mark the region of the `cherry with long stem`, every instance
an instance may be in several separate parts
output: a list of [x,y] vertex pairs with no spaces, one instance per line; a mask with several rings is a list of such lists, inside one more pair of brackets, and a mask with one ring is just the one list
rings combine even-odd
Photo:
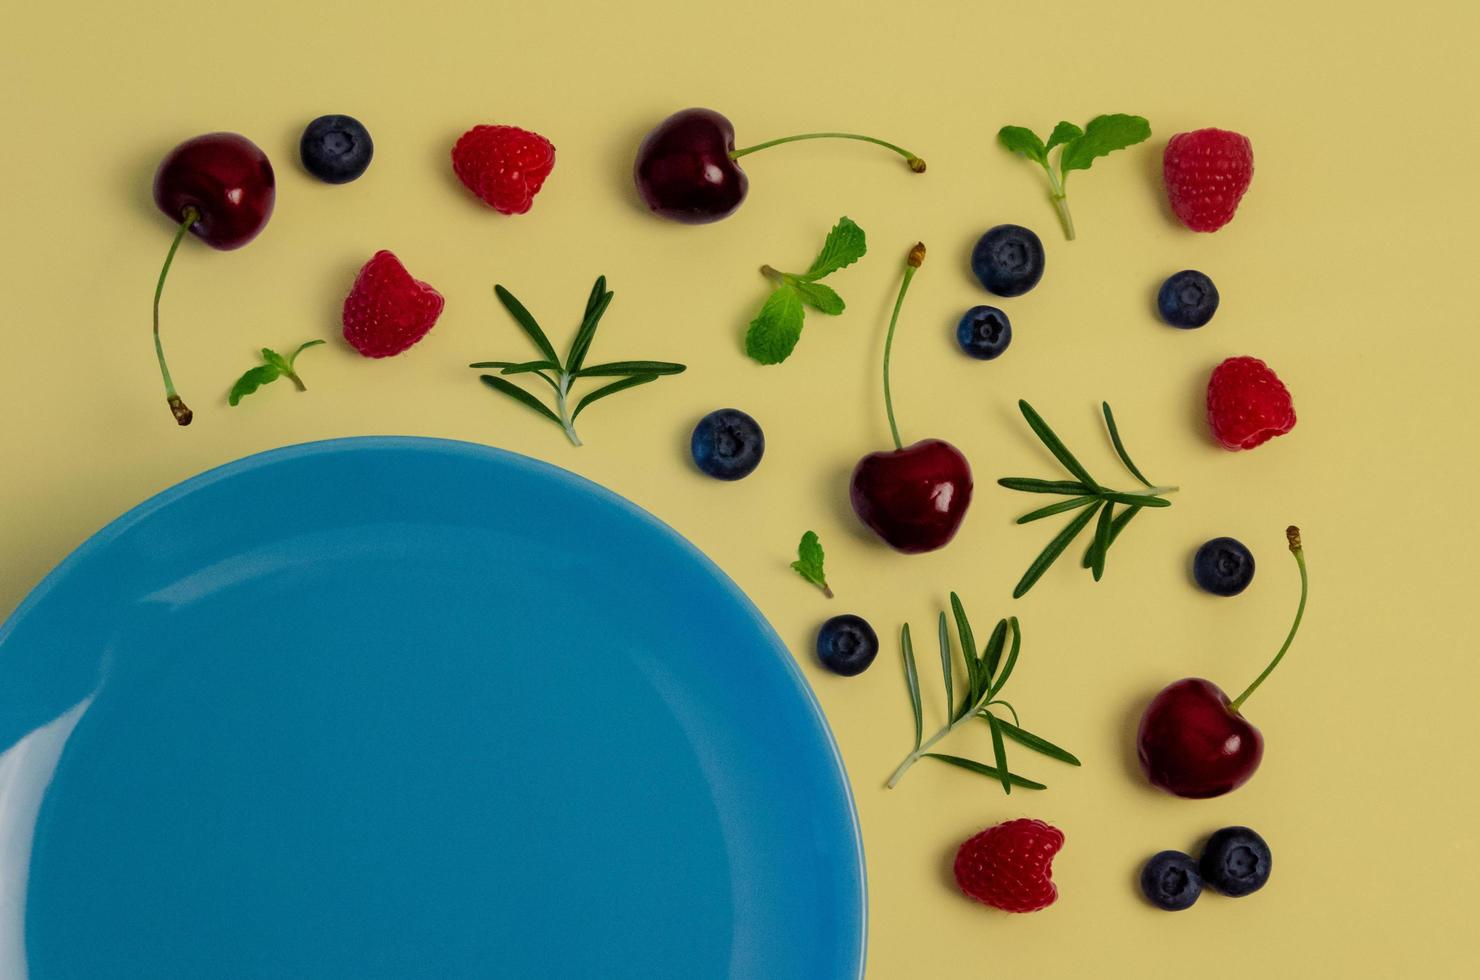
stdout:
[[883,358],[883,387],[886,412],[896,451],[904,448],[897,424],[893,405],[890,372],[893,342],[897,324],[904,300],[914,275],[923,262],[926,252],[924,243],[917,243],[908,254],[907,262],[887,332]]
[[916,173],[923,173],[926,169],[926,163],[921,157],[895,144],[876,138],[865,135],[841,132],[817,132],[784,137],[767,141],[743,148],[730,151],[728,155],[731,160],[737,160],[749,154],[775,146],[798,141],[818,139],[841,139],[865,142],[883,147],[903,157],[912,171]]
[[159,331],[160,324],[159,309],[164,286],[176,252],[187,232],[200,218],[199,212],[193,207],[187,207],[184,211],[183,218],[169,248],[158,279],[153,299],[153,337],[156,354],[162,377],[168,404],[175,419],[180,426],[190,425],[194,415],[176,391],[165,357]]
[[1308,598],[1308,575],[1299,528],[1292,525],[1285,530],[1289,547],[1297,562],[1301,581],[1301,592],[1296,614],[1284,643],[1271,661],[1252,683],[1228,706],[1232,712],[1239,713],[1242,705],[1260,686],[1279,664],[1289,649],[1301,625]]

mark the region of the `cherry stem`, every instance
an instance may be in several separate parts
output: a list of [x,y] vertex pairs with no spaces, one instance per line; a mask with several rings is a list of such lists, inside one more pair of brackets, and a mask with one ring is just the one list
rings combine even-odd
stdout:
[[160,302],[166,279],[178,247],[191,226],[200,219],[199,212],[193,207],[186,207],[183,218],[169,249],[158,279],[153,301],[153,336],[157,359],[160,368],[169,407],[178,424],[182,426],[189,425],[194,415],[177,393],[166,361],[159,333],[160,320],[159,315]]
[[883,360],[883,382],[886,413],[896,450],[902,450],[903,446],[896,420],[893,404],[890,377],[892,346],[897,323],[907,291],[915,273],[924,260],[925,250],[923,243],[917,243],[909,253],[901,284],[893,310],[886,337]]
[[1237,712],[1245,701],[1250,697],[1273,671],[1289,649],[1299,629],[1306,606],[1308,593],[1308,576],[1299,529],[1291,525],[1286,532],[1290,549],[1298,564],[1301,582],[1301,594],[1296,614],[1289,632],[1280,650],[1264,670],[1230,706],[1233,711]]
[[804,140],[821,139],[843,139],[860,141],[874,144],[888,149],[903,157],[912,171],[916,173],[923,173],[926,169],[925,161],[911,152],[897,145],[875,138],[858,134],[839,132],[817,132],[784,137],[760,143],[741,149],[730,151],[728,155],[731,160],[737,160],[746,155],[778,145]]

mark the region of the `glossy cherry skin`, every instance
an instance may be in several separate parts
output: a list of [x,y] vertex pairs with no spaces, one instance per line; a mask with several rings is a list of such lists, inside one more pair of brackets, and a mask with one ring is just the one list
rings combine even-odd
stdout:
[[189,230],[205,243],[220,250],[232,250],[247,244],[262,230],[273,212],[275,201],[275,180],[272,166],[263,151],[248,139],[235,133],[219,132],[199,136],[181,143],[167,155],[155,172],[153,194],[157,207],[177,224],[185,219],[186,209],[192,206],[200,216]]
[[895,451],[871,453],[859,461],[852,475],[850,495],[853,508],[861,521],[895,549],[905,553],[923,553],[943,547],[956,535],[974,493],[972,475],[967,459],[952,445],[939,439],[927,439]]
[[1138,734],[1138,758],[1150,783],[1174,795],[1190,798],[1208,798],[1223,795],[1243,785],[1256,772],[1263,755],[1263,739],[1258,729],[1232,709],[1229,697],[1214,683],[1200,678],[1186,678],[1166,687],[1151,701],[1142,717]]
[[634,180],[639,194],[654,214],[683,223],[698,224],[719,221],[736,211],[748,193],[748,177],[728,154],[735,149],[734,127],[726,117],[710,109],[692,108],[672,114],[647,135],[640,146],[634,166]]

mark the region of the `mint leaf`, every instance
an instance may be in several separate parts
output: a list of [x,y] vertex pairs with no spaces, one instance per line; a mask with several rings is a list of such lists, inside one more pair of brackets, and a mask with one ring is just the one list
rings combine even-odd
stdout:
[[746,353],[760,364],[774,364],[782,362],[790,355],[801,335],[804,313],[799,293],[791,284],[783,284],[774,290],[755,319],[750,323],[746,338]]
[[293,368],[298,355],[308,348],[326,343],[322,338],[303,343],[287,358],[269,348],[260,348],[260,355],[264,363],[244,373],[233,386],[228,397],[229,405],[236,406],[241,398],[256,391],[260,387],[283,377],[289,378],[300,392],[307,389]]
[[295,363],[298,356],[306,350],[312,347],[322,345],[327,342],[322,339],[316,339],[301,344],[288,359],[288,363],[290,367]]
[[261,355],[265,363],[274,367],[282,374],[288,374],[292,372],[292,366],[290,361],[271,349],[263,348],[261,351]]
[[845,304],[842,298],[832,289],[824,284],[799,280],[791,280],[791,284],[797,291],[802,302],[825,314],[836,316],[844,312]]
[[1142,117],[1123,114],[1100,115],[1089,123],[1082,135],[1066,144],[1061,152],[1059,163],[1061,172],[1065,175],[1072,170],[1087,170],[1096,158],[1139,143],[1149,138],[1151,132],[1148,121]]
[[[1067,240],[1074,240],[1076,235],[1066,196],[1065,185],[1069,171],[1089,169],[1094,159],[1143,141],[1151,136],[1149,124],[1143,117],[1124,114],[1099,115],[1082,130],[1068,121],[1060,121],[1054,128],[1046,145],[1030,130],[1016,126],[1003,127],[999,132],[999,140],[1008,149],[1021,154],[1043,166],[1049,183],[1050,198],[1059,216]],[[1057,174],[1048,162],[1048,152],[1060,146]]]
[[1047,149],[1041,139],[1032,131],[1024,127],[1016,126],[1004,126],[998,133],[999,140],[1004,147],[1042,165],[1047,166]]
[[277,380],[281,375],[279,368],[269,363],[250,369],[241,376],[233,386],[229,394],[228,401],[231,406],[236,406],[241,398],[254,392],[261,386]]
[[833,593],[827,583],[824,571],[824,553],[817,534],[809,530],[802,536],[798,548],[798,560],[792,563],[791,567],[806,580],[819,587],[828,598],[833,598]]
[[1047,144],[1047,150],[1051,150],[1056,146],[1068,143],[1082,136],[1084,131],[1077,126],[1066,121],[1061,121],[1053,130]]
[[852,264],[866,254],[866,243],[864,231],[845,215],[830,231],[820,252],[806,273],[798,278],[809,280],[819,279]]

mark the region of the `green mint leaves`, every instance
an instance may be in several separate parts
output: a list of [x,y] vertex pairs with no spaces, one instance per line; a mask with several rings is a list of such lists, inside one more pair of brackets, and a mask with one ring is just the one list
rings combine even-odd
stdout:
[[[887,788],[893,788],[916,761],[928,757],[998,781],[1008,795],[1013,787],[1040,790],[1047,786],[1009,770],[1005,743],[1009,741],[1074,767],[1081,761],[1070,752],[1022,728],[1015,707],[999,697],[1017,665],[1021,649],[1021,628],[1016,617],[999,620],[981,652],[977,654],[977,641],[960,598],[954,591],[949,598],[963,665],[965,686],[959,704],[956,698],[956,676],[947,614],[942,610],[937,619],[937,633],[948,723],[928,739],[924,737],[922,701],[919,678],[909,624],[901,629],[901,651],[913,718],[914,747],[888,779]],[[993,750],[993,765],[931,750],[945,737],[976,720],[986,723]],[[1010,723],[1001,712],[1011,716]]]
[[761,271],[776,284],[757,317],[750,323],[745,342],[747,355],[759,363],[768,365],[780,363],[790,356],[801,335],[806,306],[833,317],[845,310],[844,300],[831,288],[817,281],[855,262],[866,254],[865,232],[846,215],[831,229],[819,254],[805,273],[797,274],[780,272],[766,265]]
[[824,552],[817,534],[809,529],[802,537],[798,546],[798,559],[790,565],[803,579],[819,587],[827,598],[833,598],[834,594],[827,583],[824,570]]
[[[590,293],[583,317],[563,363],[540,325],[518,299],[500,284],[494,287],[497,298],[540,353],[542,359],[522,362],[504,361],[483,361],[470,364],[473,369],[498,369],[498,374],[482,374],[479,379],[492,390],[514,400],[560,426],[575,447],[582,444],[574,429],[575,419],[591,404],[612,394],[657,380],[661,376],[681,373],[687,369],[683,364],[659,361],[622,361],[591,365],[584,363],[597,329],[614,295],[606,286],[605,276],[599,276]],[[512,375],[533,375],[553,390],[555,404],[553,410],[533,394],[505,378]],[[618,379],[588,392],[571,408],[572,389],[577,380],[594,377]]]
[[[1100,115],[1090,121],[1084,129],[1063,120],[1055,126],[1046,144],[1031,130],[1018,126],[1006,126],[999,131],[998,138],[1004,147],[1038,164],[1046,171],[1051,187],[1051,198],[1060,217],[1067,239],[1075,240],[1075,229],[1066,198],[1067,175],[1072,171],[1089,169],[1095,159],[1144,141],[1151,135],[1149,123],[1144,117],[1122,114]],[[1047,157],[1056,147],[1060,147],[1057,174]]]
[[287,358],[270,349],[263,348],[260,353],[264,363],[245,372],[235,383],[231,389],[228,397],[229,405],[237,406],[241,398],[282,377],[288,378],[300,392],[307,389],[295,369],[296,358],[305,350],[326,343],[322,338],[303,343]]

